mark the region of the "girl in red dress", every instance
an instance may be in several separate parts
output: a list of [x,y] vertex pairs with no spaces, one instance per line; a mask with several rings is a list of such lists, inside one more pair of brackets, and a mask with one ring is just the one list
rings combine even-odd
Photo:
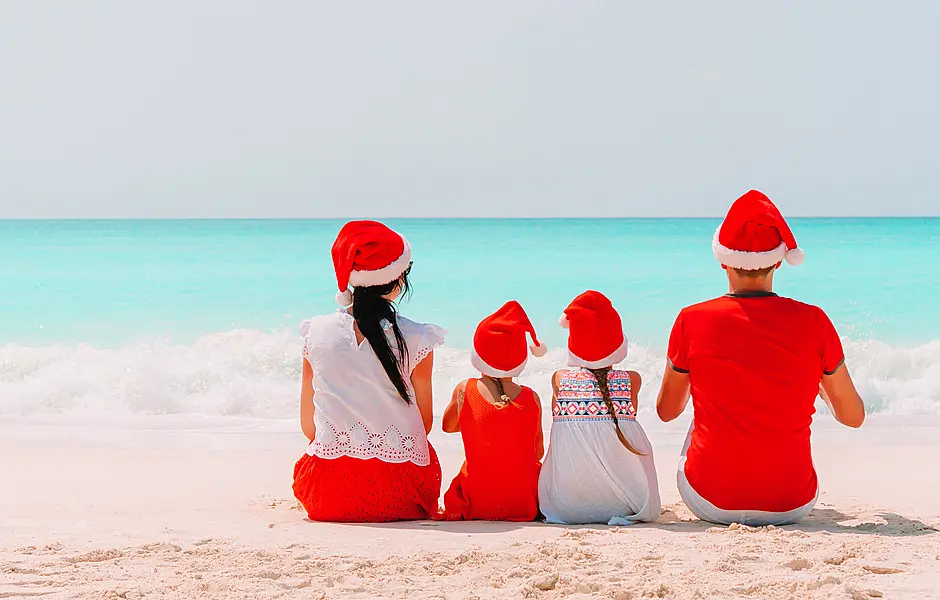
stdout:
[[445,509],[444,517],[448,520],[473,520],[532,521],[538,517],[538,482],[541,458],[544,453],[540,399],[534,391],[513,381],[524,369],[528,356],[526,332],[533,338],[532,354],[543,356],[546,350],[537,340],[533,326],[519,303],[513,300],[479,324],[474,337],[471,361],[483,377],[462,382],[455,389],[450,403],[443,414],[442,427],[446,433],[460,432],[465,450],[466,460],[444,497]]
[[378,222],[358,221],[344,225],[332,249],[342,309],[336,313],[304,321],[300,332],[304,336],[303,371],[300,414],[302,430],[311,443],[294,468],[293,492],[313,521],[376,522],[438,518],[441,475],[438,459],[426,436],[432,424],[431,375],[434,349],[443,342],[444,331],[436,326],[416,323],[399,315],[393,302],[409,289],[408,275],[411,267],[411,248],[405,238]]

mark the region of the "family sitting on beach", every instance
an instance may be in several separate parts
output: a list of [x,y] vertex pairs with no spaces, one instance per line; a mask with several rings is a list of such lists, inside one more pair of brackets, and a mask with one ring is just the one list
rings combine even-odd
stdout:
[[[614,367],[627,358],[628,345],[619,315],[607,297],[594,290],[578,295],[565,310],[560,324],[568,330],[568,369],[555,372],[551,380],[553,424],[546,454],[542,428],[542,401],[532,389],[515,383],[531,353],[539,357],[546,352],[521,304],[512,300],[480,323],[474,335],[471,362],[481,376],[458,383],[441,419],[444,432],[460,433],[467,458],[439,504],[442,476],[438,458],[427,437],[433,423],[431,383],[434,351],[445,340],[442,328],[409,320],[398,314],[394,302],[409,291],[411,248],[403,236],[375,221],[355,221],[344,225],[331,249],[343,311],[305,321],[300,419],[310,446],[294,468],[294,493],[313,521],[376,522],[425,519],[531,521],[571,524],[653,522],[660,517],[661,505],[651,443],[636,418],[641,375]],[[820,493],[810,449],[810,426],[818,394],[841,424],[858,428],[865,419],[864,407],[846,367],[840,339],[828,316],[819,308],[773,294],[773,274],[783,261],[799,265],[804,255],[776,206],[762,193],[751,190],[735,202],[713,238],[713,252],[728,276],[730,293],[680,311],[669,338],[666,371],[657,401],[658,416],[666,422],[679,417],[694,397],[692,423],[678,467],[678,491],[691,512],[700,519],[718,524],[779,525],[797,522],[810,513]]]

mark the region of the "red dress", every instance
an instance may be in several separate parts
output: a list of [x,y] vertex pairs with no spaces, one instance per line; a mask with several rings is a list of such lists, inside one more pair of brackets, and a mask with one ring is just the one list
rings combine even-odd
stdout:
[[346,456],[330,459],[304,454],[295,466],[293,489],[295,496],[305,508],[310,519],[316,521],[341,522],[383,522],[433,519],[439,516],[439,500],[442,478],[440,465],[435,451],[429,444],[430,464],[421,467],[412,462],[390,463],[377,458],[363,459]]
[[466,459],[459,473],[444,496],[446,520],[490,520],[523,522],[536,520],[538,513],[538,480],[541,464],[537,446],[541,428],[541,409],[532,390],[526,387],[512,403],[504,408],[499,408],[487,401],[478,391],[477,380],[471,379],[467,384],[459,421]]

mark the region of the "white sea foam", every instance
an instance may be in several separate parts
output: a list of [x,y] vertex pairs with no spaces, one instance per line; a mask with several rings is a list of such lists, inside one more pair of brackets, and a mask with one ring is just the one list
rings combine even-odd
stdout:
[[[87,345],[31,347],[10,345],[0,348],[0,415],[8,418],[59,415],[95,417],[131,415],[206,415],[216,417],[241,416],[268,419],[292,418],[296,415],[300,375],[299,340],[293,332],[264,333],[248,329],[202,336],[192,345],[172,345],[153,342],[130,345],[117,349],[98,349]],[[897,348],[876,341],[862,342],[846,341],[847,361],[857,385],[872,412],[900,414],[940,414],[940,340],[911,349]],[[466,350],[443,348],[436,353],[435,388],[437,409],[442,410],[456,381],[474,375]],[[645,377],[640,411],[649,411],[665,365],[662,352],[634,346],[627,364]],[[532,360],[521,380],[547,398],[550,393],[550,373],[564,364],[565,351],[555,348],[544,358]]]

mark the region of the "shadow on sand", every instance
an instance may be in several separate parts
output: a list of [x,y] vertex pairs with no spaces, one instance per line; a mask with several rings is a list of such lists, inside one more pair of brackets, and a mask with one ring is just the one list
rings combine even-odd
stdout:
[[[937,535],[938,529],[921,521],[890,512],[878,512],[863,516],[852,516],[830,507],[817,507],[805,520],[796,524],[779,527],[783,530],[876,535],[891,537],[903,537]],[[417,521],[374,524],[350,524],[357,527],[392,530],[413,531],[438,531],[456,534],[474,535],[507,533],[524,528],[535,528],[610,530],[609,525],[555,525],[536,522],[531,523],[498,522],[492,521]],[[657,523],[637,523],[629,529],[659,529],[664,531],[682,533],[695,533],[723,527],[696,519],[680,520],[673,510],[667,510]]]

